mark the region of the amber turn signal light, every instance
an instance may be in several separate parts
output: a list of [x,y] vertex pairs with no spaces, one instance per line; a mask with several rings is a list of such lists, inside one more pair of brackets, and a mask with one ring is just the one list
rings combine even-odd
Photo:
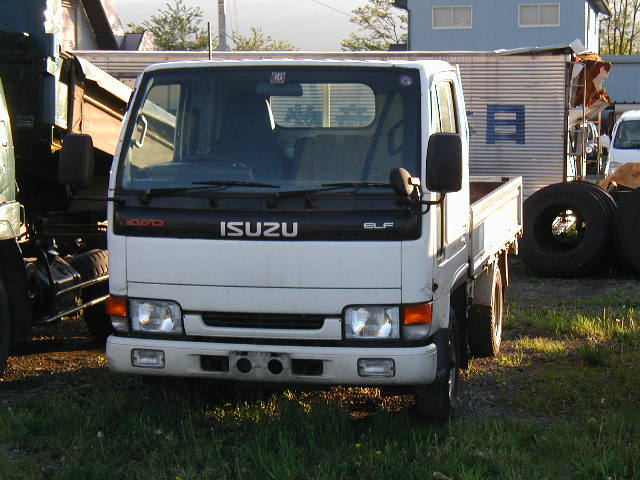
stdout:
[[106,301],[106,313],[111,316],[123,317],[127,317],[128,315],[127,298],[125,297],[109,296]]
[[403,325],[415,325],[432,323],[433,304],[431,302],[424,304],[402,306],[403,314]]

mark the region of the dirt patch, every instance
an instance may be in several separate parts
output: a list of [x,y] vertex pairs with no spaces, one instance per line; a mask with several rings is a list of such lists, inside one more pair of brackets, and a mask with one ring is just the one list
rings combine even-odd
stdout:
[[522,262],[515,258],[511,264],[512,282],[507,291],[507,305],[526,308],[539,307],[552,307],[563,304],[615,294],[636,291],[640,285],[640,281],[628,272],[620,271],[605,272],[587,277],[563,279],[557,278],[543,278],[533,275]]
[[[82,320],[75,319],[62,322],[57,325],[34,328],[32,342],[18,346],[9,358],[4,374],[0,379],[0,404],[9,404],[18,399],[35,398],[53,392],[60,393],[86,385],[91,381],[90,372],[96,368],[105,368],[106,364],[103,347],[97,344],[89,334]],[[81,372],[87,375],[64,375],[72,372]]]

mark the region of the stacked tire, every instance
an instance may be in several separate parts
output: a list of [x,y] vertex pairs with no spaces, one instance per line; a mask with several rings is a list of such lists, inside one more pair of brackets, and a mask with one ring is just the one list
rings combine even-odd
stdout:
[[612,233],[614,244],[619,256],[620,262],[622,266],[630,269],[640,276],[640,187],[625,195],[624,201],[620,202],[613,220],[612,229]]
[[585,182],[567,182],[550,185],[535,192],[524,203],[524,230],[521,257],[524,262],[534,273],[545,276],[566,277],[573,277],[586,275],[599,268],[611,258],[612,223],[616,214],[616,204],[611,196],[597,185]]

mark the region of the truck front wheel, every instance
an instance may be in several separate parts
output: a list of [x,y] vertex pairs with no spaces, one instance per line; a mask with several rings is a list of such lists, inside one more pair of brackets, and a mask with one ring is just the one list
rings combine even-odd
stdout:
[[429,420],[437,422],[445,422],[453,415],[457,405],[457,394],[459,375],[460,345],[457,322],[454,310],[450,307],[449,326],[444,332],[443,339],[434,341],[438,347],[439,366],[435,382],[429,385],[416,386],[414,392],[415,398],[415,409],[418,414]]
[[4,371],[9,353],[11,339],[10,338],[10,315],[8,299],[2,282],[0,279],[0,377]]

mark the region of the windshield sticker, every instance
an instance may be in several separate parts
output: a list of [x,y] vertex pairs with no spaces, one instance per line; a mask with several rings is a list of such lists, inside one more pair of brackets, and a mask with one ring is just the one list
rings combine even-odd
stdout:
[[284,84],[285,82],[286,76],[286,72],[272,72],[271,77],[271,84]]
[[400,86],[404,87],[408,87],[412,85],[413,85],[414,81],[413,77],[410,75],[401,75],[399,80]]

